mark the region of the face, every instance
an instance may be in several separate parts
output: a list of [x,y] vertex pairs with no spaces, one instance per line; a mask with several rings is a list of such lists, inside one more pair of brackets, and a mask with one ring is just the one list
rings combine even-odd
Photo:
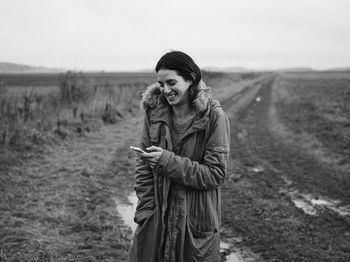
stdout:
[[188,103],[188,93],[189,87],[192,83],[192,81],[185,80],[182,76],[178,75],[176,71],[172,70],[162,69],[158,71],[157,76],[158,83],[159,83],[169,104],[172,106],[177,106],[186,103]]

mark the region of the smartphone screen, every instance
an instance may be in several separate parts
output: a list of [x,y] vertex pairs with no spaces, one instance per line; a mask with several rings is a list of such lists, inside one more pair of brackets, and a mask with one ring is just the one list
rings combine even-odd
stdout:
[[145,153],[145,151],[144,151],[140,148],[138,147],[130,146],[130,149],[134,150],[141,153]]

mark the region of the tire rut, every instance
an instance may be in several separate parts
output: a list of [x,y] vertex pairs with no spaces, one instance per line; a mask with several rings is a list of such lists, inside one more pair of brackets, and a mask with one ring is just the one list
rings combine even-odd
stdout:
[[[231,126],[231,154],[230,173],[223,188],[223,226],[232,229],[234,234],[242,237],[241,245],[250,247],[255,253],[259,254],[262,261],[347,261],[350,255],[345,248],[349,240],[349,224],[343,219],[333,212],[328,210],[322,210],[322,215],[315,217],[306,214],[294,205],[289,196],[280,189],[297,185],[299,189],[310,190],[311,185],[322,188],[322,177],[327,175],[327,170],[298,149],[286,144],[272,132],[269,120],[269,108],[271,101],[272,85],[277,77],[272,77],[262,84],[245,104],[232,119]],[[287,180],[290,185],[285,185]]]

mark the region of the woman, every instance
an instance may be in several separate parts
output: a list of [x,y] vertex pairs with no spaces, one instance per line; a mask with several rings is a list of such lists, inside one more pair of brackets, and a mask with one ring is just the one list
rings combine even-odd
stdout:
[[226,173],[230,141],[230,131],[229,122],[219,102],[212,98],[211,89],[205,85],[201,78],[201,71],[191,58],[187,54],[177,51],[172,51],[161,57],[155,68],[158,82],[148,87],[143,95],[141,104],[146,112],[139,147],[144,151],[134,151],[137,153],[135,190],[139,200],[134,220],[138,225],[130,251],[129,261],[150,261],[169,262],[206,261],[211,262],[220,261],[219,245],[220,241],[219,231],[221,220],[221,210],[220,189]]

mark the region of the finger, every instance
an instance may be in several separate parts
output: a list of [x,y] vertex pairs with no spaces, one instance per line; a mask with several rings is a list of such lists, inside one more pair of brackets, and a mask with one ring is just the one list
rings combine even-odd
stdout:
[[141,156],[141,158],[143,161],[150,162],[155,162],[155,159],[152,157],[146,157],[148,156],[144,157]]
[[153,156],[155,152],[156,153],[160,153],[156,151],[152,151],[150,152],[146,152],[140,153],[140,155],[149,156]]
[[141,157],[146,159],[150,159],[154,158],[154,155],[150,154],[140,154]]
[[147,159],[151,159],[152,158],[156,160],[160,158],[161,155],[160,152],[154,152],[152,153],[144,154],[141,156]]
[[159,161],[155,160],[157,159],[151,158],[142,158],[143,161],[149,163],[157,164]]
[[145,148],[149,151],[156,151],[160,152],[164,150],[163,149],[159,147],[155,146],[150,146],[152,147]]

